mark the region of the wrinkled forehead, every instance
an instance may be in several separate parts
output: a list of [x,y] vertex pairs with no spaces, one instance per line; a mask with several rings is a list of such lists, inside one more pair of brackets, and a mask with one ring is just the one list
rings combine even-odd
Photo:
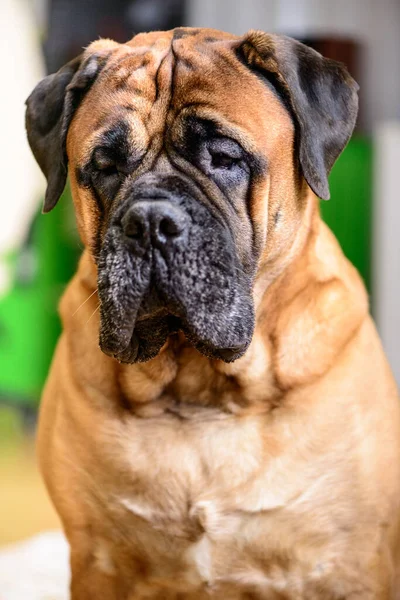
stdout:
[[288,134],[292,129],[291,119],[274,92],[242,63],[235,54],[236,36],[208,29],[179,28],[168,32],[155,32],[137,35],[129,42],[119,46],[113,51],[100,75],[80,107],[71,127],[73,137],[88,140],[117,121],[127,122],[141,144],[145,145],[156,135],[164,135],[167,128],[170,134],[192,115],[218,122],[223,125],[227,134],[231,132],[242,140],[244,144],[259,150],[267,150],[275,135]]

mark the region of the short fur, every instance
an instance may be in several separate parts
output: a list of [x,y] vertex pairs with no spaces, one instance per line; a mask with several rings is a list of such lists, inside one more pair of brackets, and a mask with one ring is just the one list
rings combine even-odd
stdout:
[[[43,396],[39,430],[39,458],[46,482],[71,546],[72,600],[199,600],[205,598],[289,600],[390,600],[400,598],[399,566],[400,420],[397,390],[370,316],[364,286],[319,215],[317,196],[329,198],[327,174],[351,135],[357,114],[356,85],[342,66],[287,38],[253,31],[242,38],[212,30],[178,28],[174,31],[140,34],[122,46],[106,39],[92,43],[78,60],[41,82],[28,99],[27,124],[29,141],[49,184],[44,210],[54,207],[65,184],[67,160],[79,231],[86,247],[76,274],[60,303],[63,330]],[[162,217],[178,224],[179,236],[154,228]]]

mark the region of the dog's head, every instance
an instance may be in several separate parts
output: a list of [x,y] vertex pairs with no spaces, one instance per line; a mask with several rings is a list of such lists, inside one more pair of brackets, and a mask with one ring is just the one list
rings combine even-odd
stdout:
[[101,316],[100,344],[103,351],[123,362],[146,361],[157,354],[171,333],[181,330],[202,353],[228,362],[242,356],[251,341],[254,325],[253,285],[258,268],[270,264],[292,244],[304,210],[301,191],[307,184],[320,198],[329,198],[327,175],[352,133],[357,113],[357,86],[343,66],[288,38],[253,31],[241,38],[216,31],[187,28],[139,35],[123,45],[105,39],[94,43],[79,57],[39,83],[27,101],[27,126],[29,143],[48,181],[44,212],[52,209],[62,193],[69,171],[79,230],[97,265]]

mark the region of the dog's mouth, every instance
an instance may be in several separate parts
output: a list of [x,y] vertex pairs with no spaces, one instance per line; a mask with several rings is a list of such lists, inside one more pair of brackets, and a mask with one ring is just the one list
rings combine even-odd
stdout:
[[[206,356],[230,362],[240,357],[250,344],[254,327],[254,310],[252,294],[252,274],[245,271],[238,257],[230,230],[203,205],[186,194],[172,200],[139,201],[127,205],[135,208],[128,213],[122,204],[121,211],[116,213],[103,239],[98,261],[98,287],[100,303],[100,346],[103,352],[124,363],[144,362],[156,357],[170,336],[182,331],[187,341]],[[128,214],[132,220],[126,222]]]
[[98,266],[98,285],[100,304],[100,346],[103,352],[124,363],[144,362],[156,357],[170,336],[180,331],[184,333],[187,341],[203,354],[211,358],[231,362],[243,355],[251,341],[254,325],[254,310],[251,292],[250,278],[236,268],[232,255],[222,241],[218,246],[215,260],[208,253],[206,261],[198,250],[189,249],[166,256],[154,249],[143,257],[135,257],[121,240],[111,235],[108,244],[103,247]]
[[129,363],[144,362],[153,358],[158,354],[170,336],[183,330],[183,326],[180,319],[168,313],[167,309],[161,309],[152,315],[143,316],[134,323],[131,336],[126,344],[126,336],[123,340],[118,338],[118,335],[110,337],[102,331],[100,335],[100,346],[102,351],[123,363]]
[[183,324],[182,319],[172,313],[154,286],[150,286],[149,291],[145,293],[139,305],[135,316],[132,311],[126,310],[124,327],[116,327],[112,333],[107,325],[107,315],[101,310],[100,346],[103,352],[124,363],[144,362],[156,356],[170,336],[183,330]]
[[[127,311],[123,323],[110,325],[110,316],[105,308],[101,307],[100,347],[104,353],[123,363],[130,363],[145,362],[157,356],[170,337],[177,333],[182,332],[188,342],[209,358],[232,362],[244,354],[250,342],[252,330],[234,345],[224,344],[224,340],[214,340],[213,336],[217,331],[210,331],[211,335],[207,335],[207,329],[201,322],[191,321],[184,307],[179,308],[175,302],[166,300],[154,287],[144,297],[137,311],[136,318]],[[225,338],[229,339],[229,323]],[[221,321],[225,320],[221,315]]]

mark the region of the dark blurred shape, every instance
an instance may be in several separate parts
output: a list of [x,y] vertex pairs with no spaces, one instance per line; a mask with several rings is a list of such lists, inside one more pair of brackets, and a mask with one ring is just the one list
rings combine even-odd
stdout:
[[313,48],[324,56],[344,63],[347,67],[351,75],[356,79],[360,76],[360,66],[359,61],[360,47],[359,43],[352,39],[340,37],[323,37],[308,37],[301,40],[300,41]]
[[47,69],[49,73],[55,72],[64,64],[79,54],[86,45],[100,37],[108,37],[120,42],[128,41],[134,34],[142,31],[161,30],[170,29],[184,24],[184,0],[50,0],[48,18],[48,32],[44,47]]

